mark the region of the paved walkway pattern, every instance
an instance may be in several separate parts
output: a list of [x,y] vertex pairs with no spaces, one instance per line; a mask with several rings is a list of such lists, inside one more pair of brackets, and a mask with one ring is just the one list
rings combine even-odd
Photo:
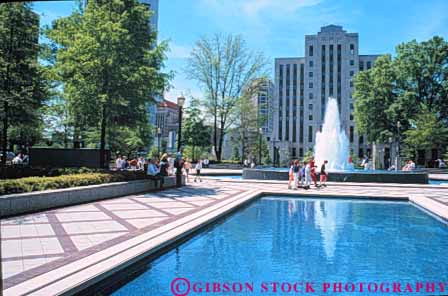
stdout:
[[[3,281],[5,295],[18,295],[15,289],[28,284],[39,285],[31,282],[38,277],[90,256],[158,229],[172,222],[192,216],[202,210],[215,206],[233,198],[244,195],[263,192],[279,194],[283,193],[312,196],[324,195],[339,196],[362,196],[376,198],[407,198],[411,196],[428,199],[448,214],[448,188],[439,188],[435,186],[415,186],[367,184],[346,184],[319,189],[303,190],[286,190],[286,184],[282,182],[255,182],[206,180],[201,183],[193,183],[186,187],[159,192],[125,197],[102,201],[1,220],[1,241]],[[29,292],[37,291],[30,288]]]

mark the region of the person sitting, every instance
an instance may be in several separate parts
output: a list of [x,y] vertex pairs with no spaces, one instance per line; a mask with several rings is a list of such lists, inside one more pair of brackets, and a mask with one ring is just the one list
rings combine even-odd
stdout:
[[150,158],[147,171],[148,178],[158,181],[160,181],[160,188],[163,188],[164,178],[159,169],[156,165],[154,160]]
[[131,170],[136,170],[138,165],[138,162],[136,158],[133,158],[130,162],[129,160],[129,165]]
[[204,168],[209,168],[209,160],[210,159],[206,158],[203,160]]
[[169,167],[168,156],[165,152],[164,156],[163,154],[160,161],[160,174],[163,176],[168,176],[169,174]]
[[18,153],[12,160],[12,164],[16,165],[20,165],[23,164],[22,153]]

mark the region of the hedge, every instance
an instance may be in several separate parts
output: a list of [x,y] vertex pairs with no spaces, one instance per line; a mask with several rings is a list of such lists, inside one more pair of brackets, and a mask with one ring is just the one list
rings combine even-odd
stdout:
[[18,179],[0,180],[0,195],[29,192],[55,189],[68,188],[72,187],[92,185],[115,182],[127,181],[145,179],[146,177],[145,172],[122,171],[124,172],[94,173],[86,173],[67,175],[52,177],[30,177]]

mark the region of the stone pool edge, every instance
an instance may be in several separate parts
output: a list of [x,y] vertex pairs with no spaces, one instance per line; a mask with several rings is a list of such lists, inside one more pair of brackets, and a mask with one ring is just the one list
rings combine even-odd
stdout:
[[36,277],[3,291],[5,295],[15,295],[33,293],[48,295],[72,295],[85,290],[102,281],[112,275],[122,271],[127,267],[153,254],[166,248],[219,219],[264,196],[277,195],[295,197],[349,198],[354,199],[401,201],[407,201],[416,205],[443,219],[448,221],[448,205],[442,204],[444,208],[440,209],[441,203],[421,195],[400,196],[363,194],[352,196],[344,194],[307,192],[275,191],[254,189],[249,191],[242,192],[217,204],[193,214],[182,218],[149,232],[143,234],[110,248],[101,251],[85,258]]

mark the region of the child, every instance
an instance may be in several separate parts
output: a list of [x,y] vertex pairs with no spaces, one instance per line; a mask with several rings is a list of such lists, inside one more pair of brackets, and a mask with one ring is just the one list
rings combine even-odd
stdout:
[[325,160],[321,167],[320,176],[320,186],[322,186],[327,187],[326,183],[328,175],[326,171],[326,165],[328,162],[329,161]]

